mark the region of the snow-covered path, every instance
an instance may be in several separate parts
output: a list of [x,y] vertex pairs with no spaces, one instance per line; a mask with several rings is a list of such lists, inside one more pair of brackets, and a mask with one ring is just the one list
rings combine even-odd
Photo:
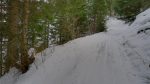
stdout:
[[[138,84],[139,81],[135,80],[137,79],[132,78],[133,76],[132,71],[129,71],[133,68],[132,67],[130,63],[126,57],[124,56],[125,54],[126,53],[122,52],[122,48],[117,41],[113,40],[115,38],[111,38],[111,36],[107,36],[106,34],[100,34],[99,37],[101,38],[101,42],[100,39],[96,42],[93,41],[97,41],[93,39],[92,41],[94,42],[91,44],[84,44],[80,45],[79,50],[82,48],[83,48],[80,52],[84,53],[81,55],[79,55],[84,57],[82,61],[77,63],[75,68],[73,68],[73,72],[70,73],[67,78],[63,79],[63,81],[59,84]],[[87,47],[85,49],[85,46],[89,46]],[[95,48],[97,49],[94,49]]]
[[[125,39],[122,38],[124,34],[123,35],[124,28],[120,29],[116,29],[118,30],[113,29],[109,29],[107,33],[101,33],[86,37],[77,39],[66,44],[61,46],[56,47],[55,51],[53,54],[53,56],[46,60],[44,64],[40,66],[38,70],[27,77],[22,77],[18,80],[16,84],[141,84],[141,82],[136,74],[136,72],[133,67],[127,55],[124,51],[124,47],[125,46],[121,45],[120,41]],[[114,21],[117,23],[111,22],[114,24],[108,23],[111,24],[111,28],[117,28],[121,26],[125,27],[128,25],[122,24],[121,23],[121,22]],[[117,27],[118,23],[119,24],[121,25]]]

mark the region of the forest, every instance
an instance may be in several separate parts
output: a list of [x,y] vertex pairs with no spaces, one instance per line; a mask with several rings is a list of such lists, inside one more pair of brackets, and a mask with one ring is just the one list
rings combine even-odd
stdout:
[[137,14],[138,14],[144,11],[148,8],[150,7],[150,0],[0,0],[0,76],[2,76],[6,74],[12,67],[15,67],[23,73],[24,73],[28,70],[29,66],[34,60],[34,56],[29,56],[28,52],[30,48],[34,48],[36,51],[36,53],[38,53],[49,47],[51,45],[62,45],[74,39],[96,33],[103,32],[107,32],[107,28],[105,23],[109,16],[110,17],[115,17],[122,20],[126,21],[126,23],[130,23],[131,24],[135,19]]

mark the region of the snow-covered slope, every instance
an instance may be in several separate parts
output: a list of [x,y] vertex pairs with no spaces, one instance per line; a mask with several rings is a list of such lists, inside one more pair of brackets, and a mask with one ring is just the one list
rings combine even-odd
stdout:
[[78,39],[61,46],[56,47],[56,51],[54,52],[53,56],[46,60],[44,64],[40,66],[38,70],[29,77],[17,82],[17,84],[140,84],[140,83],[134,75],[135,73],[130,63],[128,58],[127,58],[125,53],[122,51],[122,47],[115,38],[108,35],[104,33],[100,33],[92,36],[86,36],[88,37]]
[[[149,83],[150,81],[150,66],[149,68],[150,60],[150,34],[147,29],[145,32],[137,33],[142,29],[144,29],[148,27],[150,19],[149,17],[150,15],[150,11],[148,8],[148,10],[138,15],[137,18],[134,23],[130,26],[122,21],[118,20],[115,18],[110,18],[107,22],[108,32],[99,33],[94,35],[88,36],[71,41],[63,45],[55,47],[55,50],[53,54],[50,54],[50,53],[52,49],[48,49],[45,51],[47,51],[45,55],[46,57],[46,61],[41,60],[40,56],[38,56],[36,61],[37,63],[33,64],[31,68],[27,73],[22,75],[18,77],[15,84],[141,84]],[[0,79],[0,84],[13,84],[15,83],[9,83],[3,82],[2,83]],[[37,64],[38,67],[34,68],[32,68]]]
[[148,84],[150,83],[150,8],[148,9],[147,10],[143,12],[138,15],[137,15],[136,19],[131,25],[130,27],[129,25],[129,31],[128,29],[126,35],[123,36],[126,36],[126,41],[124,41],[125,47],[123,48],[126,48],[126,51],[131,60],[133,65],[134,65],[135,68],[136,66],[136,71],[137,69],[139,73],[140,71],[140,77],[142,77],[145,83],[146,82]]
[[125,40],[121,38],[125,34],[122,34],[122,33],[128,25],[125,25],[123,22],[113,18],[111,18],[108,22],[107,27],[111,26],[111,27],[108,31],[108,32],[96,34],[91,36],[89,36],[82,38],[77,39],[66,44],[61,46],[56,47],[52,57],[48,58],[38,69],[38,70],[31,75],[27,77],[20,77],[17,82],[16,84],[141,84],[141,80],[139,76],[137,76],[137,72],[133,66],[133,65],[129,57],[128,58],[128,53],[124,52],[124,47],[122,43],[122,42],[126,41]]

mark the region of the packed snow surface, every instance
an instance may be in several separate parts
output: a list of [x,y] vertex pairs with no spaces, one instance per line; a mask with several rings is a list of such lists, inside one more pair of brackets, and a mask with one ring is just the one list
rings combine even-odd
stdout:
[[44,51],[45,54],[41,55],[46,57],[40,58],[42,56],[37,56],[35,62],[27,73],[22,75],[15,79],[16,83],[4,82],[5,77],[7,77],[7,75],[3,77],[0,81],[0,84],[141,84],[150,83],[150,66],[149,68],[150,62],[150,32],[146,31],[138,34],[137,32],[142,29],[149,27],[150,15],[150,9],[149,9],[144,12],[138,15],[136,20],[130,26],[122,21],[118,20],[115,18],[110,18],[107,22],[106,26],[108,27],[108,32],[99,33],[94,35],[88,36],[71,41],[63,45],[57,46],[56,46],[54,50],[53,48],[49,48]]
[[[108,22],[108,27],[111,25],[110,31],[109,29],[108,32],[100,33],[82,38],[77,39],[68,43],[64,45],[58,46],[55,49],[55,51],[51,57],[49,58],[31,75],[27,77],[18,79],[18,82],[15,84],[141,84],[141,81],[140,81],[138,76],[134,75],[137,74],[137,73],[131,63],[124,50],[123,46],[118,38],[122,39],[119,35],[120,35],[118,31],[124,30],[124,28],[128,26],[123,23],[123,22],[113,18],[111,18]],[[113,30],[113,27],[117,29]],[[123,29],[118,29],[121,27]]]

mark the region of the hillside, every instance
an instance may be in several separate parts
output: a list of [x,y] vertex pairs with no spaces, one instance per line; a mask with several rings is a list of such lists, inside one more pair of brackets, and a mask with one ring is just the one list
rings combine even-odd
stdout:
[[[15,80],[15,84],[141,84],[148,83],[150,80],[148,80],[150,76],[149,74],[150,70],[149,66],[150,62],[150,56],[149,58],[150,52],[149,53],[150,47],[150,33],[148,29],[146,28],[150,27],[150,26],[146,25],[149,24],[150,17],[150,11],[148,8],[148,10],[138,15],[137,18],[133,24],[129,25],[127,23],[126,25],[124,21],[117,20],[116,18],[110,18],[107,22],[108,31],[107,32],[99,33],[81,38],[76,39],[65,44],[64,45],[56,46],[54,51],[53,54],[50,54],[50,49],[46,49],[46,60],[42,64],[38,63],[37,65],[38,67],[36,70],[35,67],[36,62],[32,65],[30,69],[27,73],[22,75],[18,77],[16,82]],[[4,80],[0,80],[0,84],[12,84],[10,83],[4,83]],[[41,58],[37,56],[36,60],[41,60]],[[140,33],[138,32],[141,31]]]

